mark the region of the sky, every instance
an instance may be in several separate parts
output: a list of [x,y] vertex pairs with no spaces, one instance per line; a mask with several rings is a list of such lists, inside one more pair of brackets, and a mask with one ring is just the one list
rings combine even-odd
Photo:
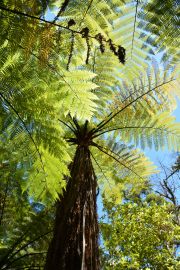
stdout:
[[[175,153],[173,152],[168,151],[168,149],[166,149],[163,151],[156,151],[152,149],[148,149],[143,152],[158,166],[159,165],[159,161],[166,163],[166,164],[171,163],[173,162],[175,157]],[[171,114],[174,115],[176,118],[176,122],[180,122],[180,100],[177,99],[177,107],[175,111]]]

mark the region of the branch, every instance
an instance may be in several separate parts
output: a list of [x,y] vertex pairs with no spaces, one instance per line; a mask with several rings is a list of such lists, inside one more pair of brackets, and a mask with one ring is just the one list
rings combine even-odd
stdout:
[[165,169],[165,166],[160,162],[162,168],[165,174],[165,178],[161,181],[160,182],[160,186],[162,190],[163,191],[156,191],[159,195],[164,197],[165,198],[169,200],[174,204],[175,208],[177,207],[177,200],[175,195],[176,189],[178,189],[179,188],[175,186],[174,181],[171,186],[169,182],[168,184],[168,179],[173,176],[173,175],[179,171],[178,167],[177,169],[173,171],[168,175],[166,171],[168,168]]
[[171,174],[166,177],[166,179],[163,179],[166,181],[177,172],[180,170],[178,168],[171,173]]
[[[173,191],[172,190],[170,186],[168,186],[168,182],[167,179],[162,181],[164,182],[162,183],[160,183],[163,188],[167,191],[167,197],[169,197],[169,198],[173,203],[176,207],[176,198]],[[169,192],[169,196],[168,194]]]

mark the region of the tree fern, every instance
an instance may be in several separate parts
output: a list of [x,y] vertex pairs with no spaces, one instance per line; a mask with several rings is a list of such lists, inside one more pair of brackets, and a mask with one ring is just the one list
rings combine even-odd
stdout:
[[[129,144],[132,143],[143,148],[147,147],[164,148],[167,143],[171,149],[177,150],[179,129],[170,115],[176,104],[175,97],[178,93],[176,85],[175,71],[170,60],[164,70],[160,70],[154,60],[154,68],[149,68],[145,74],[144,70],[151,64],[150,59],[155,50],[160,46],[158,33],[147,39],[143,27],[139,24],[143,20],[139,13],[144,11],[146,7],[139,1],[104,1],[100,1],[50,1],[50,5],[38,4],[33,1],[29,6],[22,1],[18,1],[18,5],[14,5],[13,1],[4,1],[0,6],[3,31],[0,37],[2,44],[0,55],[1,66],[0,73],[1,78],[0,91],[2,119],[1,124],[1,135],[0,139],[2,151],[5,143],[12,149],[12,153],[18,153],[19,162],[16,167],[25,165],[24,174],[20,179],[21,189],[35,200],[41,200],[48,205],[58,199],[54,235],[48,253],[45,269],[57,269],[63,265],[64,269],[73,269],[76,262],[78,269],[88,266],[94,269],[99,269],[96,203],[96,190],[98,185],[103,188],[102,192],[111,198],[118,197],[119,191],[127,188],[133,192],[137,189],[145,189],[150,174],[154,171],[154,167],[141,152]],[[56,13],[52,21],[46,20],[45,11],[46,6]],[[3,164],[11,159],[9,151],[7,157],[2,154]],[[89,239],[86,246],[83,239]],[[127,23],[127,28],[122,26]],[[113,184],[112,193],[110,188]]]

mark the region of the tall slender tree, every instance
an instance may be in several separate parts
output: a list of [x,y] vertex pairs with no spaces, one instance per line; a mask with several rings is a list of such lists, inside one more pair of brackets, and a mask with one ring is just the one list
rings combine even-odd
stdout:
[[[143,20],[139,13],[145,10],[144,3],[131,1],[125,3],[117,1],[95,1],[49,1],[48,6],[46,1],[39,2],[33,1],[29,5],[20,0],[16,5],[11,1],[4,1],[0,6],[3,29],[1,40],[0,54],[2,65],[0,69],[1,82],[0,91],[2,118],[2,131],[1,144],[9,140],[20,145],[22,155],[19,162],[23,164],[25,158],[29,160],[24,179],[21,183],[23,190],[27,190],[34,200],[41,200],[48,204],[53,200],[57,200],[56,218],[53,238],[49,248],[45,269],[100,269],[98,250],[98,231],[96,207],[96,192],[98,186],[110,196],[118,197],[118,191],[120,184],[132,185],[136,188],[146,186],[147,176],[153,172],[154,168],[145,156],[129,144],[132,143],[137,146],[163,148],[167,143],[170,149],[177,149],[179,130],[171,114],[176,105],[175,97],[177,90],[175,69],[170,61],[163,69],[155,62],[148,61],[157,50],[158,46],[163,47],[158,41],[159,33],[154,33],[150,43],[144,29],[138,25]],[[47,7],[52,8],[57,14],[52,21],[48,20],[48,14],[44,11]],[[128,30],[123,25],[128,25]]]

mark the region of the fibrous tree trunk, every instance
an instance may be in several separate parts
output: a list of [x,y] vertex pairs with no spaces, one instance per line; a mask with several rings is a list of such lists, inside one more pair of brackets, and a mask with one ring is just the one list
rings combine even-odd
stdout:
[[55,220],[54,233],[52,241],[49,247],[45,268],[45,270],[99,270],[98,234],[98,227],[96,205],[96,179],[91,161],[89,148],[85,145],[78,145],[73,162],[71,165],[71,175],[67,185],[66,191],[64,193],[57,204],[56,218]]

